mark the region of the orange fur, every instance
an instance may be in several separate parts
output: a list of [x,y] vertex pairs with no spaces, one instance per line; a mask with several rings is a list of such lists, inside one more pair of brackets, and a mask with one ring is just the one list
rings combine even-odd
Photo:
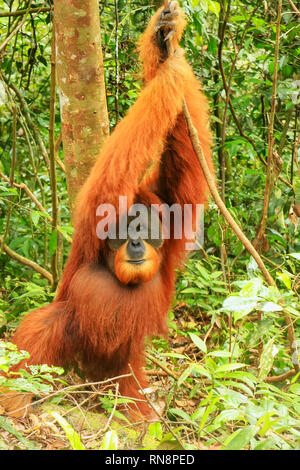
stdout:
[[[107,243],[96,236],[97,217],[96,210],[99,204],[109,203],[118,208],[118,195],[127,195],[128,206],[137,201],[148,204],[162,202],[169,204],[197,204],[206,202],[208,188],[190,140],[182,113],[182,99],[185,97],[193,122],[198,131],[200,141],[209,166],[213,173],[211,157],[211,137],[208,122],[208,105],[195,76],[178,47],[185,22],[182,12],[179,16],[173,41],[176,52],[162,63],[155,41],[154,27],[159,11],[152,19],[139,44],[145,87],[125,118],[119,123],[104,145],[98,159],[78,196],[74,238],[59,290],[55,300],[52,304],[32,312],[25,317],[13,338],[13,342],[30,353],[29,364],[44,363],[67,366],[79,361],[87,378],[99,380],[128,372],[131,365],[142,387],[148,386],[142,371],[145,337],[166,333],[166,316],[174,290],[175,270],[183,261],[185,240],[167,239],[160,251],[160,260],[155,276],[153,269],[147,282],[141,282],[135,285],[123,285],[107,267]],[[132,377],[120,380],[120,392],[127,396],[142,398]],[[145,416],[149,411],[148,404],[142,403],[138,408]],[[150,171],[145,178],[140,179],[154,163],[156,171]]]
[[155,275],[158,269],[159,261],[159,256],[156,250],[152,246],[145,242],[145,247],[146,249],[144,257],[145,260],[143,264],[139,265],[130,265],[127,261],[128,257],[126,254],[127,243],[125,243],[118,251],[115,258],[115,272],[117,277],[123,284],[127,284],[131,283],[136,284],[140,282],[149,282]]

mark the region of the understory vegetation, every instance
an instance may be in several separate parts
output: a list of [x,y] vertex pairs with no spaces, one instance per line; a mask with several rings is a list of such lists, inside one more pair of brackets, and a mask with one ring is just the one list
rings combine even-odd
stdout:
[[[299,317],[300,254],[299,221],[300,214],[299,71],[300,60],[299,21],[300,11],[292,1],[186,0],[180,2],[189,22],[182,41],[188,58],[210,102],[214,160],[219,192],[229,212],[258,251],[275,285],[268,283],[254,260],[223,216],[212,197],[205,212],[204,247],[190,254],[183,269],[178,274],[176,293],[168,319],[169,333],[168,338],[154,338],[147,346],[146,369],[151,385],[147,398],[154,404],[162,404],[163,416],[141,430],[133,429],[118,406],[127,400],[118,396],[116,382],[108,382],[99,387],[85,384],[80,375],[45,365],[31,367],[32,370],[0,377],[0,386],[36,394],[37,410],[24,419],[10,418],[0,409],[0,449],[210,449],[287,450],[300,448]],[[26,355],[8,342],[26,312],[52,301],[54,294],[50,281],[52,255],[58,251],[58,270],[61,275],[69,250],[72,230],[63,162],[60,111],[57,99],[54,130],[57,167],[56,187],[59,209],[59,231],[52,228],[51,196],[54,189],[45,156],[49,153],[52,15],[52,1],[3,0],[0,14],[0,337],[0,370],[6,372]],[[146,1],[99,1],[106,94],[111,131],[135,101],[142,86],[135,44],[157,6]],[[10,13],[20,10],[26,11],[17,16]]]

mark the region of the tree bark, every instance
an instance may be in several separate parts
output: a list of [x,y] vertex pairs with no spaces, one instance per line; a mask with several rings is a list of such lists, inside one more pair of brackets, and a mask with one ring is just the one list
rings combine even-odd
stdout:
[[109,132],[109,125],[106,100],[101,43],[99,10],[97,0],[91,0],[84,2],[77,0],[54,0],[54,20],[56,31],[56,51],[57,83],[59,91],[64,157],[70,209],[72,218],[74,214],[74,208],[78,192],[89,173],[94,163],[102,145]]

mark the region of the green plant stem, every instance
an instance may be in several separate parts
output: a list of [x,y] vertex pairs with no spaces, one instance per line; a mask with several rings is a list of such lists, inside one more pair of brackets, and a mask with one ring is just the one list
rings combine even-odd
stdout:
[[[52,212],[52,230],[56,232],[56,237],[58,238],[57,230],[59,213],[57,193],[56,163],[55,154],[55,109],[56,87],[56,73],[55,50],[55,28],[53,25],[52,36],[51,68],[50,104],[49,133],[49,140],[50,182],[51,190]],[[58,284],[58,247],[56,246],[55,250],[51,257],[51,267],[53,279],[53,289],[55,290]]]

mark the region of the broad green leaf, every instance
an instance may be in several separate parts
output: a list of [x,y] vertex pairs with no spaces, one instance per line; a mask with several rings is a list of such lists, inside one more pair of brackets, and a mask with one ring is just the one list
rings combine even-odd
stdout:
[[219,399],[219,397],[216,397],[212,399],[212,400],[209,404],[204,413],[199,427],[199,432],[204,428],[205,424],[206,423],[209,416],[214,410],[215,408],[215,404]]
[[230,377],[233,378],[237,379],[247,384],[250,388],[254,388],[256,385],[257,381],[257,377],[250,373],[245,371],[234,371],[236,372],[231,372]]
[[235,370],[246,366],[246,364],[240,363],[232,363],[228,364],[225,364],[220,366],[216,369],[216,373],[225,372]]
[[236,391],[228,387],[219,387],[218,386],[217,391],[220,395],[220,401],[222,401],[228,405],[233,408],[238,408],[241,404],[248,403],[249,399],[249,396]]
[[253,450],[274,450],[275,441],[271,437],[266,439],[265,439],[261,441],[255,446]]
[[41,63],[47,67],[48,66],[48,62],[46,58],[40,55],[38,55],[37,58]]
[[283,310],[281,306],[276,304],[272,302],[261,302],[257,304],[257,309],[261,310],[265,312],[270,312],[281,311]]
[[37,211],[32,211],[31,214],[31,218],[34,225],[36,227],[38,224],[40,216],[40,213]]
[[183,373],[181,375],[178,380],[178,386],[179,386],[192,374],[194,366],[194,364],[191,364],[191,365],[187,367]]
[[221,424],[224,422],[232,421],[237,420],[244,420],[244,416],[240,409],[228,409],[221,412],[214,421],[214,424]]
[[189,365],[181,375],[178,380],[178,386],[180,386],[190,375],[194,374],[203,375],[208,378],[211,378],[211,374],[200,364],[196,364],[194,363],[190,365]]
[[194,373],[199,375],[203,375],[208,378],[211,379],[211,373],[200,364],[195,364],[193,370]]
[[174,414],[180,417],[185,421],[189,423],[194,423],[194,421],[192,421],[190,417],[187,413],[180,409],[171,408],[169,411],[170,411],[170,413]]
[[192,0],[192,6],[194,7],[198,5],[200,6],[201,10],[202,10],[206,13],[208,10],[208,1],[206,0]]
[[[256,262],[252,256],[251,255],[249,263],[247,265],[247,272],[249,276],[250,277],[251,277],[255,276],[258,270],[258,266]],[[256,277],[255,279],[257,279]]]
[[162,427],[160,422],[154,422],[149,425],[149,429],[148,431],[150,436],[159,440],[161,440],[163,435],[163,432]]
[[232,353],[227,351],[217,350],[215,351],[210,352],[209,351],[208,356],[217,357],[231,357]]
[[298,383],[294,383],[296,384],[292,384],[289,388],[290,391],[295,394],[300,396],[300,384]]
[[255,277],[256,278],[251,279],[248,281],[243,282],[241,291],[240,291],[239,295],[242,296],[250,297],[257,296],[259,293],[263,285],[263,281],[259,278]]
[[262,437],[264,437],[269,430],[274,425],[278,422],[279,418],[271,421],[270,417],[271,418],[274,415],[275,411],[271,411],[266,413],[257,421],[257,425],[260,426],[259,435]]
[[7,187],[0,185],[0,195],[1,197],[13,195],[17,195],[18,193],[16,189],[9,187]]
[[227,311],[234,312],[234,320],[236,321],[241,318],[242,318],[251,312],[256,306],[258,301],[260,300],[259,297],[243,297],[236,295],[230,295],[223,303],[223,308]]
[[7,100],[7,96],[4,84],[1,80],[0,83],[0,106],[5,104]]
[[204,293],[203,289],[200,289],[196,287],[188,287],[190,288],[186,288],[181,291],[181,293]]
[[258,298],[244,298],[237,295],[232,295],[226,299],[223,303],[223,308],[228,311],[239,312],[243,312],[246,314],[251,312],[256,305]]

